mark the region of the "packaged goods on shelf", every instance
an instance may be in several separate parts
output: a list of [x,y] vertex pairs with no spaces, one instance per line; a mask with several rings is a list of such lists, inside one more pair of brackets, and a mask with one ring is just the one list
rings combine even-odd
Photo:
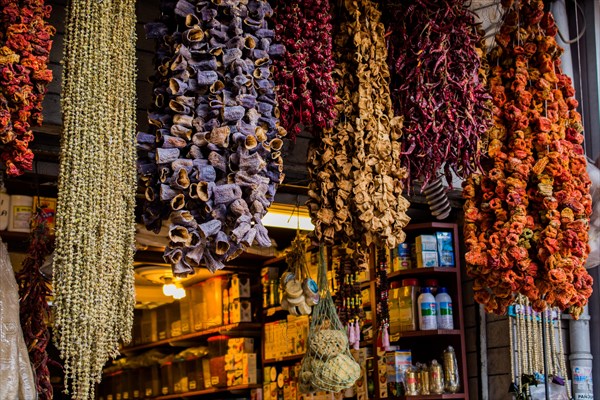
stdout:
[[404,373],[408,367],[412,366],[412,355],[410,350],[401,350],[397,351],[387,352],[385,355],[386,370],[388,393],[392,396],[398,396],[403,393],[404,377]]
[[[417,296],[418,288],[418,281],[415,279],[406,279],[402,281],[402,285],[398,292],[398,320],[397,322],[392,319],[390,314],[390,319],[391,323],[390,328],[397,327],[399,332],[417,330],[418,310]],[[396,333],[395,328],[394,331],[390,330],[390,333]]]
[[417,268],[426,268],[435,267],[439,266],[438,254],[437,251],[417,251],[416,255],[417,259]]
[[234,274],[231,278],[229,288],[229,296],[231,300],[240,299],[247,299],[251,297],[251,284],[249,276],[242,274]]
[[306,351],[306,345],[308,334],[309,321],[307,316],[301,316],[295,317],[290,315],[286,320],[275,321],[265,324],[264,349],[264,358],[267,360],[276,360],[284,357],[302,354]]
[[454,256],[454,251],[452,233],[443,231],[437,231],[436,234],[437,246],[437,250],[439,258],[439,267],[455,267]]
[[243,353],[253,353],[255,347],[254,338],[230,338],[228,341],[228,353],[232,354]]
[[142,316],[141,327],[142,337],[141,342],[144,343],[154,342],[158,340],[157,329],[157,313],[156,309],[144,309],[142,312]]
[[216,387],[223,387],[227,386],[227,373],[225,369],[226,363],[225,356],[219,356],[217,357],[212,357],[209,359],[210,367],[210,376],[211,386]]
[[410,251],[408,243],[402,243],[392,250],[392,269],[391,267],[392,272],[410,269],[412,266],[410,255]]
[[419,329],[422,330],[433,330],[437,329],[437,307],[436,303],[435,298],[431,293],[430,288],[426,287],[422,289],[422,291],[418,298]]
[[192,306],[192,315],[195,331],[205,330],[215,326],[223,325],[223,290],[225,286],[225,279],[221,276],[210,278],[189,288]]
[[191,295],[187,295],[178,301],[180,310],[179,309],[180,317],[180,324],[181,334],[187,334],[193,331],[193,324],[191,302]]
[[251,322],[252,320],[252,311],[251,302],[246,300],[241,300],[237,299],[230,303],[229,313],[230,323]]
[[166,306],[167,313],[169,316],[169,332],[168,337],[174,337],[182,335],[181,314],[180,305],[178,301],[176,301]]
[[170,356],[165,359],[161,361],[160,368],[160,394],[165,395],[174,393],[173,388],[174,388],[173,383],[173,365],[172,356]]
[[437,252],[437,240],[435,235],[420,235],[415,238],[416,252],[425,252],[430,251]]

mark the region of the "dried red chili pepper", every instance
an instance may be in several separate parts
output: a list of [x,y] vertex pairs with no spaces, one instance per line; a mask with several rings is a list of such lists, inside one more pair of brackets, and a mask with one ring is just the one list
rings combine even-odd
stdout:
[[53,399],[53,390],[50,380],[50,373],[48,367],[49,360],[46,348],[50,339],[50,334],[47,323],[50,315],[50,310],[47,299],[51,293],[47,282],[40,270],[47,256],[52,252],[53,242],[45,217],[39,209],[33,218],[34,227],[30,235],[30,241],[27,258],[23,262],[22,267],[16,277],[19,285],[20,305],[20,321],[36,381],[36,391],[40,400]]
[[287,50],[282,57],[274,60],[274,77],[281,113],[281,123],[293,140],[303,126],[311,131],[332,128],[335,121],[336,86],[332,77],[332,71],[335,65],[332,54],[332,29],[329,0],[303,0],[296,2],[277,0],[273,2],[276,41],[284,45]]
[[4,162],[8,176],[17,176],[32,168],[33,152],[27,147],[33,136],[30,126],[42,124],[42,103],[48,83],[52,80],[52,73],[47,67],[52,41],[50,41],[56,30],[46,21],[50,17],[51,7],[45,5],[43,0],[20,1],[12,0],[0,0],[0,140],[5,146],[0,158]]
[[388,42],[392,97],[396,114],[404,116],[404,133],[402,148],[404,155],[402,162],[409,172],[407,180],[409,191],[411,181],[423,179],[423,187],[436,178],[438,171],[443,168],[447,181],[451,184],[451,171],[464,178],[479,169],[480,147],[479,139],[488,130],[491,123],[489,104],[490,97],[478,77],[481,59],[476,47],[481,38],[476,29],[474,14],[460,1],[442,0],[434,2],[423,0],[413,0],[402,4],[390,21],[388,29]]

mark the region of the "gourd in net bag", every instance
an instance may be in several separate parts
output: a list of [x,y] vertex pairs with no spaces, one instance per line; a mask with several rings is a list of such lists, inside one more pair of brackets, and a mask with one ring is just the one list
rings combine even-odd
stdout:
[[310,277],[310,273],[306,264],[306,250],[307,244],[306,237],[298,233],[293,241],[290,249],[286,255],[286,260],[288,267],[281,277],[281,285],[280,289],[283,294],[281,304],[282,309],[289,311],[293,315],[310,315],[314,306],[319,302],[319,293],[317,283]]
[[360,376],[361,372],[360,366],[350,354],[347,334],[337,314],[336,307],[330,292],[327,280],[327,268],[325,263],[323,245],[319,252],[318,284],[320,291],[320,301],[314,308],[308,336],[308,349],[302,361],[299,378],[299,388],[302,393],[309,393],[321,390],[335,392],[350,388]]

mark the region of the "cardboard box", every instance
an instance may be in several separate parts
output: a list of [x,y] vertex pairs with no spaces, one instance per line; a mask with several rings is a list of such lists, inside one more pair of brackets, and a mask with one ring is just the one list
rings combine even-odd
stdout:
[[228,341],[228,353],[254,353],[254,338],[230,338]]
[[154,342],[158,341],[157,330],[157,314],[156,309],[144,309],[142,312],[142,320],[141,324],[142,334],[142,343],[147,343]]
[[417,268],[426,268],[435,267],[439,266],[438,255],[437,251],[422,251],[417,253]]
[[172,362],[167,362],[160,366],[160,391],[161,395],[167,395],[173,393],[173,366]]
[[204,388],[205,389],[212,387],[211,373],[210,368],[210,359],[205,357],[203,358],[202,359],[202,372]]
[[451,232],[442,232],[436,232],[437,248],[439,259],[439,266],[444,267],[455,267],[453,240]]
[[189,333],[193,331],[193,322],[191,304],[191,296],[189,290],[187,290],[187,295],[183,298],[179,300],[180,313],[181,325],[181,334],[185,334]]
[[387,382],[400,383],[404,383],[404,371],[412,365],[412,355],[410,350],[400,350],[398,351],[387,352],[385,356]]
[[240,274],[234,274],[231,279],[230,283],[229,294],[231,300],[240,299],[246,299],[251,297],[251,286],[250,279],[248,275]]
[[156,308],[157,322],[157,336],[159,340],[167,339],[170,335],[170,320],[171,316],[169,310],[168,305],[164,305]]
[[184,361],[185,368],[187,376],[188,386],[189,391],[201,390],[205,389],[204,384],[203,362],[202,358],[192,358]]
[[225,369],[225,356],[218,357],[214,357],[209,359],[210,371],[210,376],[211,386],[216,387],[223,387],[227,386],[227,373]]
[[143,397],[155,397],[160,395],[160,388],[161,384],[160,379],[160,368],[158,364],[156,364],[147,367],[143,367],[141,372],[143,387]]
[[236,300],[231,303],[230,308],[230,315],[231,323],[250,322],[252,321],[252,317],[251,302],[246,300]]
[[208,329],[215,326],[219,326],[223,324],[223,302],[222,293],[224,282],[224,277],[214,277],[189,288],[189,292],[191,297],[193,326],[195,331],[200,331]]
[[415,243],[417,252],[430,251],[437,252],[437,240],[435,235],[420,235],[416,237]]
[[181,318],[180,305],[178,301],[175,301],[167,306],[167,312],[169,316],[169,332],[168,337],[173,337],[180,336],[182,333]]

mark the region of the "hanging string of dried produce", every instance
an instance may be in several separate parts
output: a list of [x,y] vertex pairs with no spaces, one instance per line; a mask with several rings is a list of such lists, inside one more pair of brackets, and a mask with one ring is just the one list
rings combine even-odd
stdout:
[[295,2],[274,0],[275,39],[286,47],[286,51],[282,58],[274,60],[274,77],[278,99],[281,110],[281,124],[288,132],[292,140],[300,132],[302,126],[311,131],[313,135],[318,135],[319,131],[332,128],[335,121],[336,86],[332,78],[332,71],[335,65],[332,53],[332,27],[329,0],[303,0]]
[[368,0],[345,1],[340,12],[341,18],[340,29],[334,40],[334,56],[337,66],[334,72],[334,79],[338,86],[337,120],[333,131],[322,131],[320,141],[311,145],[308,156],[310,184],[308,205],[318,238],[328,244],[345,243],[354,248],[360,266],[365,265],[365,252],[370,244],[392,248],[405,240],[403,229],[410,219],[406,214],[409,204],[402,194],[403,186],[401,181],[406,177],[405,169],[400,167],[400,142],[402,119],[393,115],[388,86],[389,75],[383,25],[380,21],[381,14],[374,3]]
[[51,38],[56,30],[47,22],[51,12],[51,7],[44,4],[44,0],[21,1],[13,0],[0,0],[0,141],[4,146],[0,158],[5,165],[7,174],[11,176],[17,176],[32,169],[33,153],[28,147],[33,138],[31,127],[42,123],[42,102],[46,92],[46,87],[52,80],[52,71],[47,68],[52,42]]
[[134,215],[136,186],[135,159],[136,62],[135,53],[136,33],[135,1],[131,0],[83,0],[70,2],[66,27],[62,102],[64,129],[62,141],[56,225],[56,248],[53,270],[56,340],[65,368],[65,385],[74,399],[94,398],[94,383],[100,380],[103,366],[109,358],[117,355],[120,342],[130,342],[135,298],[133,283],[133,263],[135,224]]
[[475,174],[465,182],[463,194],[465,198],[465,240],[468,250],[466,257],[468,273],[475,278],[475,300],[485,305],[488,311],[503,314],[517,292],[527,296],[536,310],[542,310],[549,306],[566,310],[577,318],[591,293],[592,279],[583,266],[589,252],[588,237],[589,218],[591,214],[590,180],[586,170],[581,120],[570,79],[561,72],[560,61],[561,49],[555,41],[556,28],[551,14],[543,11],[543,1],[529,0],[511,4],[505,22],[496,38],[498,45],[490,54],[491,75],[489,82],[494,104],[494,124],[489,133],[489,160],[482,175]]
[[360,320],[364,318],[363,302],[359,275],[363,268],[358,265],[353,258],[348,249],[344,248],[339,248],[338,254],[334,256],[334,268],[337,287],[337,291],[334,297],[337,311],[341,322],[348,330],[348,339],[350,346],[357,350],[360,346]]
[[476,48],[480,39],[475,22],[475,14],[466,7],[463,1],[444,0],[433,2],[422,0],[412,0],[395,9],[395,16],[390,19],[388,43],[392,98],[396,114],[404,116],[404,135],[402,143],[402,164],[408,171],[407,180],[409,191],[413,181],[422,181],[422,187],[435,180],[442,168],[448,183],[452,182],[452,172],[463,178],[479,170],[480,148],[480,137],[484,135],[491,125],[490,98],[478,76],[481,60]]
[[[225,262],[235,258],[255,242],[264,248],[272,244],[261,220],[274,198],[276,188],[283,179],[281,151],[286,131],[277,123],[279,114],[271,72],[272,56],[282,56],[285,47],[271,42],[275,32],[268,28],[267,21],[272,16],[272,9],[266,1],[252,0],[245,3],[233,2],[207,2],[195,6],[185,0],[179,0],[175,7],[177,32],[168,34],[173,27],[158,24],[151,28],[154,37],[163,37],[166,43],[158,70],[161,84],[156,86],[154,96],[156,111],[149,114],[151,134],[138,134],[139,147],[145,146],[155,138],[156,151],[148,144],[149,152],[153,153],[155,166],[142,156],[138,170],[142,171],[141,178],[153,182],[152,173],[158,177],[157,185],[149,184],[146,190],[147,205],[145,222],[150,230],[159,228],[158,220],[166,215],[170,217],[169,242],[164,254],[165,260],[172,264],[175,276],[188,275],[203,262],[212,271],[223,268]],[[168,79],[168,88],[164,86],[163,79]]]
[[387,273],[388,269],[385,251],[379,251],[377,256],[376,281],[376,290],[378,327],[380,332],[380,335],[378,339],[378,346],[384,349],[388,348],[390,344],[389,339],[389,326],[390,322],[389,307],[389,283]]
[[50,317],[50,308],[48,304],[48,298],[51,294],[49,283],[42,274],[40,269],[53,248],[53,241],[47,223],[47,219],[38,208],[32,219],[33,228],[30,235],[30,241],[26,258],[23,263],[21,269],[16,276],[19,287],[19,309],[21,326],[34,374],[38,400],[53,399],[53,389],[50,379],[50,373],[48,367],[49,360],[46,348],[50,340],[50,334],[47,323]]

